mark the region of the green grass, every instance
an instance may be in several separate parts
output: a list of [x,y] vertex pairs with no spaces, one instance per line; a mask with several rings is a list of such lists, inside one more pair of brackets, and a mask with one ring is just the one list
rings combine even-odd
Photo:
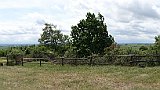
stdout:
[[110,66],[77,66],[65,65],[63,66],[59,65],[43,64],[40,68],[39,64],[37,64],[25,63],[23,67],[21,66],[4,66],[0,67],[0,90],[9,90],[7,89],[14,90],[65,90],[159,90],[160,88],[160,67],[148,67],[144,68],[132,67]]

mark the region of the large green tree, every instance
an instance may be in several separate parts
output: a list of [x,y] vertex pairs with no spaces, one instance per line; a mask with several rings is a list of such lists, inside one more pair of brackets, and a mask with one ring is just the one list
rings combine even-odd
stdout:
[[86,19],[79,20],[81,21],[76,25],[71,27],[72,31],[71,32],[71,36],[73,41],[73,45],[76,49],[77,53],[79,57],[83,57],[93,54],[103,54],[104,52],[104,48],[109,47],[114,41],[112,36],[108,34],[107,27],[106,23],[104,23],[104,17],[99,13],[97,18],[94,13],[89,13],[91,12],[87,13],[86,18]]
[[63,35],[60,30],[56,29],[56,26],[51,24],[47,24],[46,22],[45,27],[43,30],[43,34],[41,34],[41,38],[38,40],[40,43],[40,44],[48,47],[55,50],[56,52],[60,52],[64,51],[65,47],[65,45],[69,43],[69,36],[67,35]]

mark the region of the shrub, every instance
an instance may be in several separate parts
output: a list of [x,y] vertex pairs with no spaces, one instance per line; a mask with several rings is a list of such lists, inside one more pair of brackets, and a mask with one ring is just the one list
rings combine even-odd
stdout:
[[149,49],[145,46],[142,46],[138,49],[142,51],[148,50]]

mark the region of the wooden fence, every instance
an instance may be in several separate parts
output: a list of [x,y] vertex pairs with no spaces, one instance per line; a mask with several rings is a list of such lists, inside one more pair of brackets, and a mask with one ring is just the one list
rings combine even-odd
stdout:
[[55,62],[58,64],[62,64],[62,66],[65,64],[80,65],[86,64],[89,65],[108,65],[110,64],[119,65],[132,66],[137,65],[142,62],[149,63],[156,63],[160,65],[160,55],[107,55],[105,56],[94,56],[86,58],[59,58],[55,59]]
[[41,65],[40,66],[42,65],[42,61],[46,61],[46,60],[51,62],[55,64],[61,64],[63,66],[65,64],[79,65],[80,64],[91,64],[91,59],[92,60],[91,58],[90,61],[90,62],[86,62],[89,60],[88,58],[67,58],[61,57],[59,58],[55,58],[54,60],[50,60],[46,58],[22,58],[21,61],[21,65],[24,66],[24,63],[28,63],[26,62],[30,63],[28,62],[39,61],[37,62]]
[[42,61],[46,60],[46,58],[22,58],[21,61],[22,67],[24,64],[24,62],[32,62],[34,60],[35,61],[39,61],[40,67],[42,65]]
[[[103,56],[92,56],[85,58],[66,58],[62,57],[58,58],[54,58],[53,60],[50,60],[46,58],[22,58],[21,60],[21,64],[23,67],[24,63],[28,62],[37,61],[39,62],[40,66],[42,65],[42,61],[46,61],[46,60],[51,62],[55,64],[61,64],[63,66],[64,64],[79,65],[85,65],[83,64],[92,65],[107,65],[111,64],[118,65],[133,66],[138,65],[140,63],[147,63],[160,65],[160,55],[107,55]],[[8,60],[9,62],[8,58],[6,58],[7,60],[7,66],[8,64]]]

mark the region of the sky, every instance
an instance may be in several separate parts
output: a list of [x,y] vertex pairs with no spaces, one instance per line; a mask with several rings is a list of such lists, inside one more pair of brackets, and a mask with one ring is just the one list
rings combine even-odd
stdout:
[[95,13],[97,15],[99,12],[104,16],[108,31],[115,39],[116,43],[154,43],[154,37],[160,34],[160,0],[0,0],[0,44],[38,44],[38,39],[40,38],[40,34],[42,34],[42,28],[44,28],[44,23],[51,23],[55,25],[57,25],[57,29],[61,30],[63,34],[65,34],[70,35],[71,27],[72,25],[76,25],[81,19],[85,19],[86,17],[87,12]]

